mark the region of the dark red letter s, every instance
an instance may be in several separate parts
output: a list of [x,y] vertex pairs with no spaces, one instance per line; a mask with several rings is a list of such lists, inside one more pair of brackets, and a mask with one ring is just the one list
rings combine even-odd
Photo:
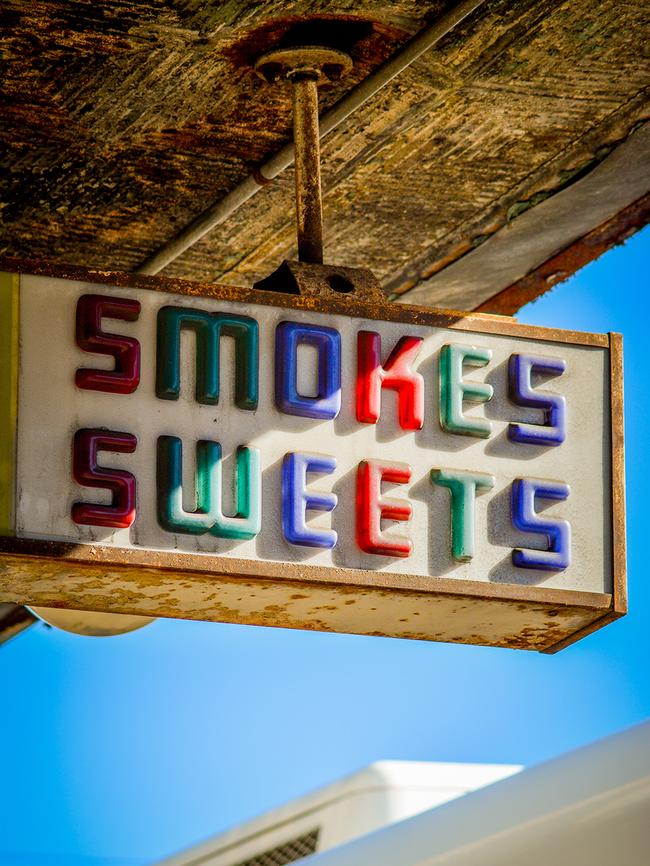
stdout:
[[72,520],[78,524],[119,528],[128,528],[133,524],[136,514],[136,478],[130,473],[123,470],[100,468],[97,463],[97,455],[99,451],[130,453],[135,451],[137,443],[136,437],[128,433],[89,428],[76,431],[73,443],[73,475],[76,482],[82,486],[112,490],[113,497],[110,505],[84,503],[76,502],[72,508]]
[[78,388],[125,394],[134,392],[138,386],[140,377],[140,343],[134,338],[106,333],[101,330],[102,317],[131,321],[137,320],[142,305],[135,300],[90,294],[81,296],[78,301],[76,312],[76,343],[82,349],[88,352],[112,356],[115,360],[114,370],[98,370],[87,368],[77,369],[75,376],[75,383]]

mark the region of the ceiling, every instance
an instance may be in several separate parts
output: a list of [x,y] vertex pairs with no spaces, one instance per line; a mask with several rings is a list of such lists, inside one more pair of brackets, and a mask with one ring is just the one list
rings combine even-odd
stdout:
[[[650,136],[643,124],[648,115],[647,1],[585,0],[488,0],[322,141],[326,262],[374,269],[386,293],[405,301],[473,308],[528,282],[532,296],[648,221]],[[288,86],[267,85],[251,69],[258,54],[282,44],[318,41],[350,51],[355,68],[343,81],[321,87],[321,113],[455,4],[407,1],[289,2],[238,0],[4,0],[0,12],[4,72],[0,81],[2,169],[0,184],[0,254],[103,269],[131,271],[214,202],[221,199],[291,138],[291,96]],[[296,253],[292,169],[287,170],[164,270],[165,276],[249,286]],[[549,274],[547,262],[564,253],[563,264]],[[516,240],[517,262],[503,269]]]

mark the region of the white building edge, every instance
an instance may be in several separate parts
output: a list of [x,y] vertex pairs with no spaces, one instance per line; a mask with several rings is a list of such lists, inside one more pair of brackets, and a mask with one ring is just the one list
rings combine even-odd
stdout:
[[518,766],[382,761],[165,860],[158,866],[283,866],[297,862],[304,866],[485,866],[650,866],[650,722],[519,773]]

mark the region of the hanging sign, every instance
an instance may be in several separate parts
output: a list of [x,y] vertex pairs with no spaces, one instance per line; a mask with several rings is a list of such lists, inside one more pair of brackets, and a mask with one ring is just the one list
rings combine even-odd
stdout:
[[0,599],[38,605],[554,650],[625,612],[621,357],[619,337],[525,327],[503,318],[361,302],[346,296],[319,299],[215,287],[148,278],[79,272],[73,280],[49,275],[3,275],[0,292]]

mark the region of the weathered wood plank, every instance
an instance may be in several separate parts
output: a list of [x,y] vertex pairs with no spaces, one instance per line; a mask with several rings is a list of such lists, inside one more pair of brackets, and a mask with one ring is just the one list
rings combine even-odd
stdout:
[[[352,76],[322,93],[321,108],[325,109],[451,3],[356,2],[353,13],[334,2],[293,3],[291,17],[279,0],[256,3],[241,0],[213,5],[101,2],[93,4],[47,0],[28,4],[8,0],[0,12],[6,62],[0,89],[3,112],[0,252],[110,269],[130,270],[207,206],[233,188],[259,161],[280,147],[290,134],[290,93],[263,85],[250,72],[253,58],[314,18],[326,38],[346,42],[356,61]],[[388,293],[408,291],[481,243],[538,200],[566,185],[567,179],[596,166],[648,114],[647,77],[643,48],[648,41],[645,3],[489,0],[433,52],[422,58],[323,142],[327,260],[355,266],[373,266]],[[171,276],[249,285],[295,252],[291,172],[287,172],[168,269]]]

